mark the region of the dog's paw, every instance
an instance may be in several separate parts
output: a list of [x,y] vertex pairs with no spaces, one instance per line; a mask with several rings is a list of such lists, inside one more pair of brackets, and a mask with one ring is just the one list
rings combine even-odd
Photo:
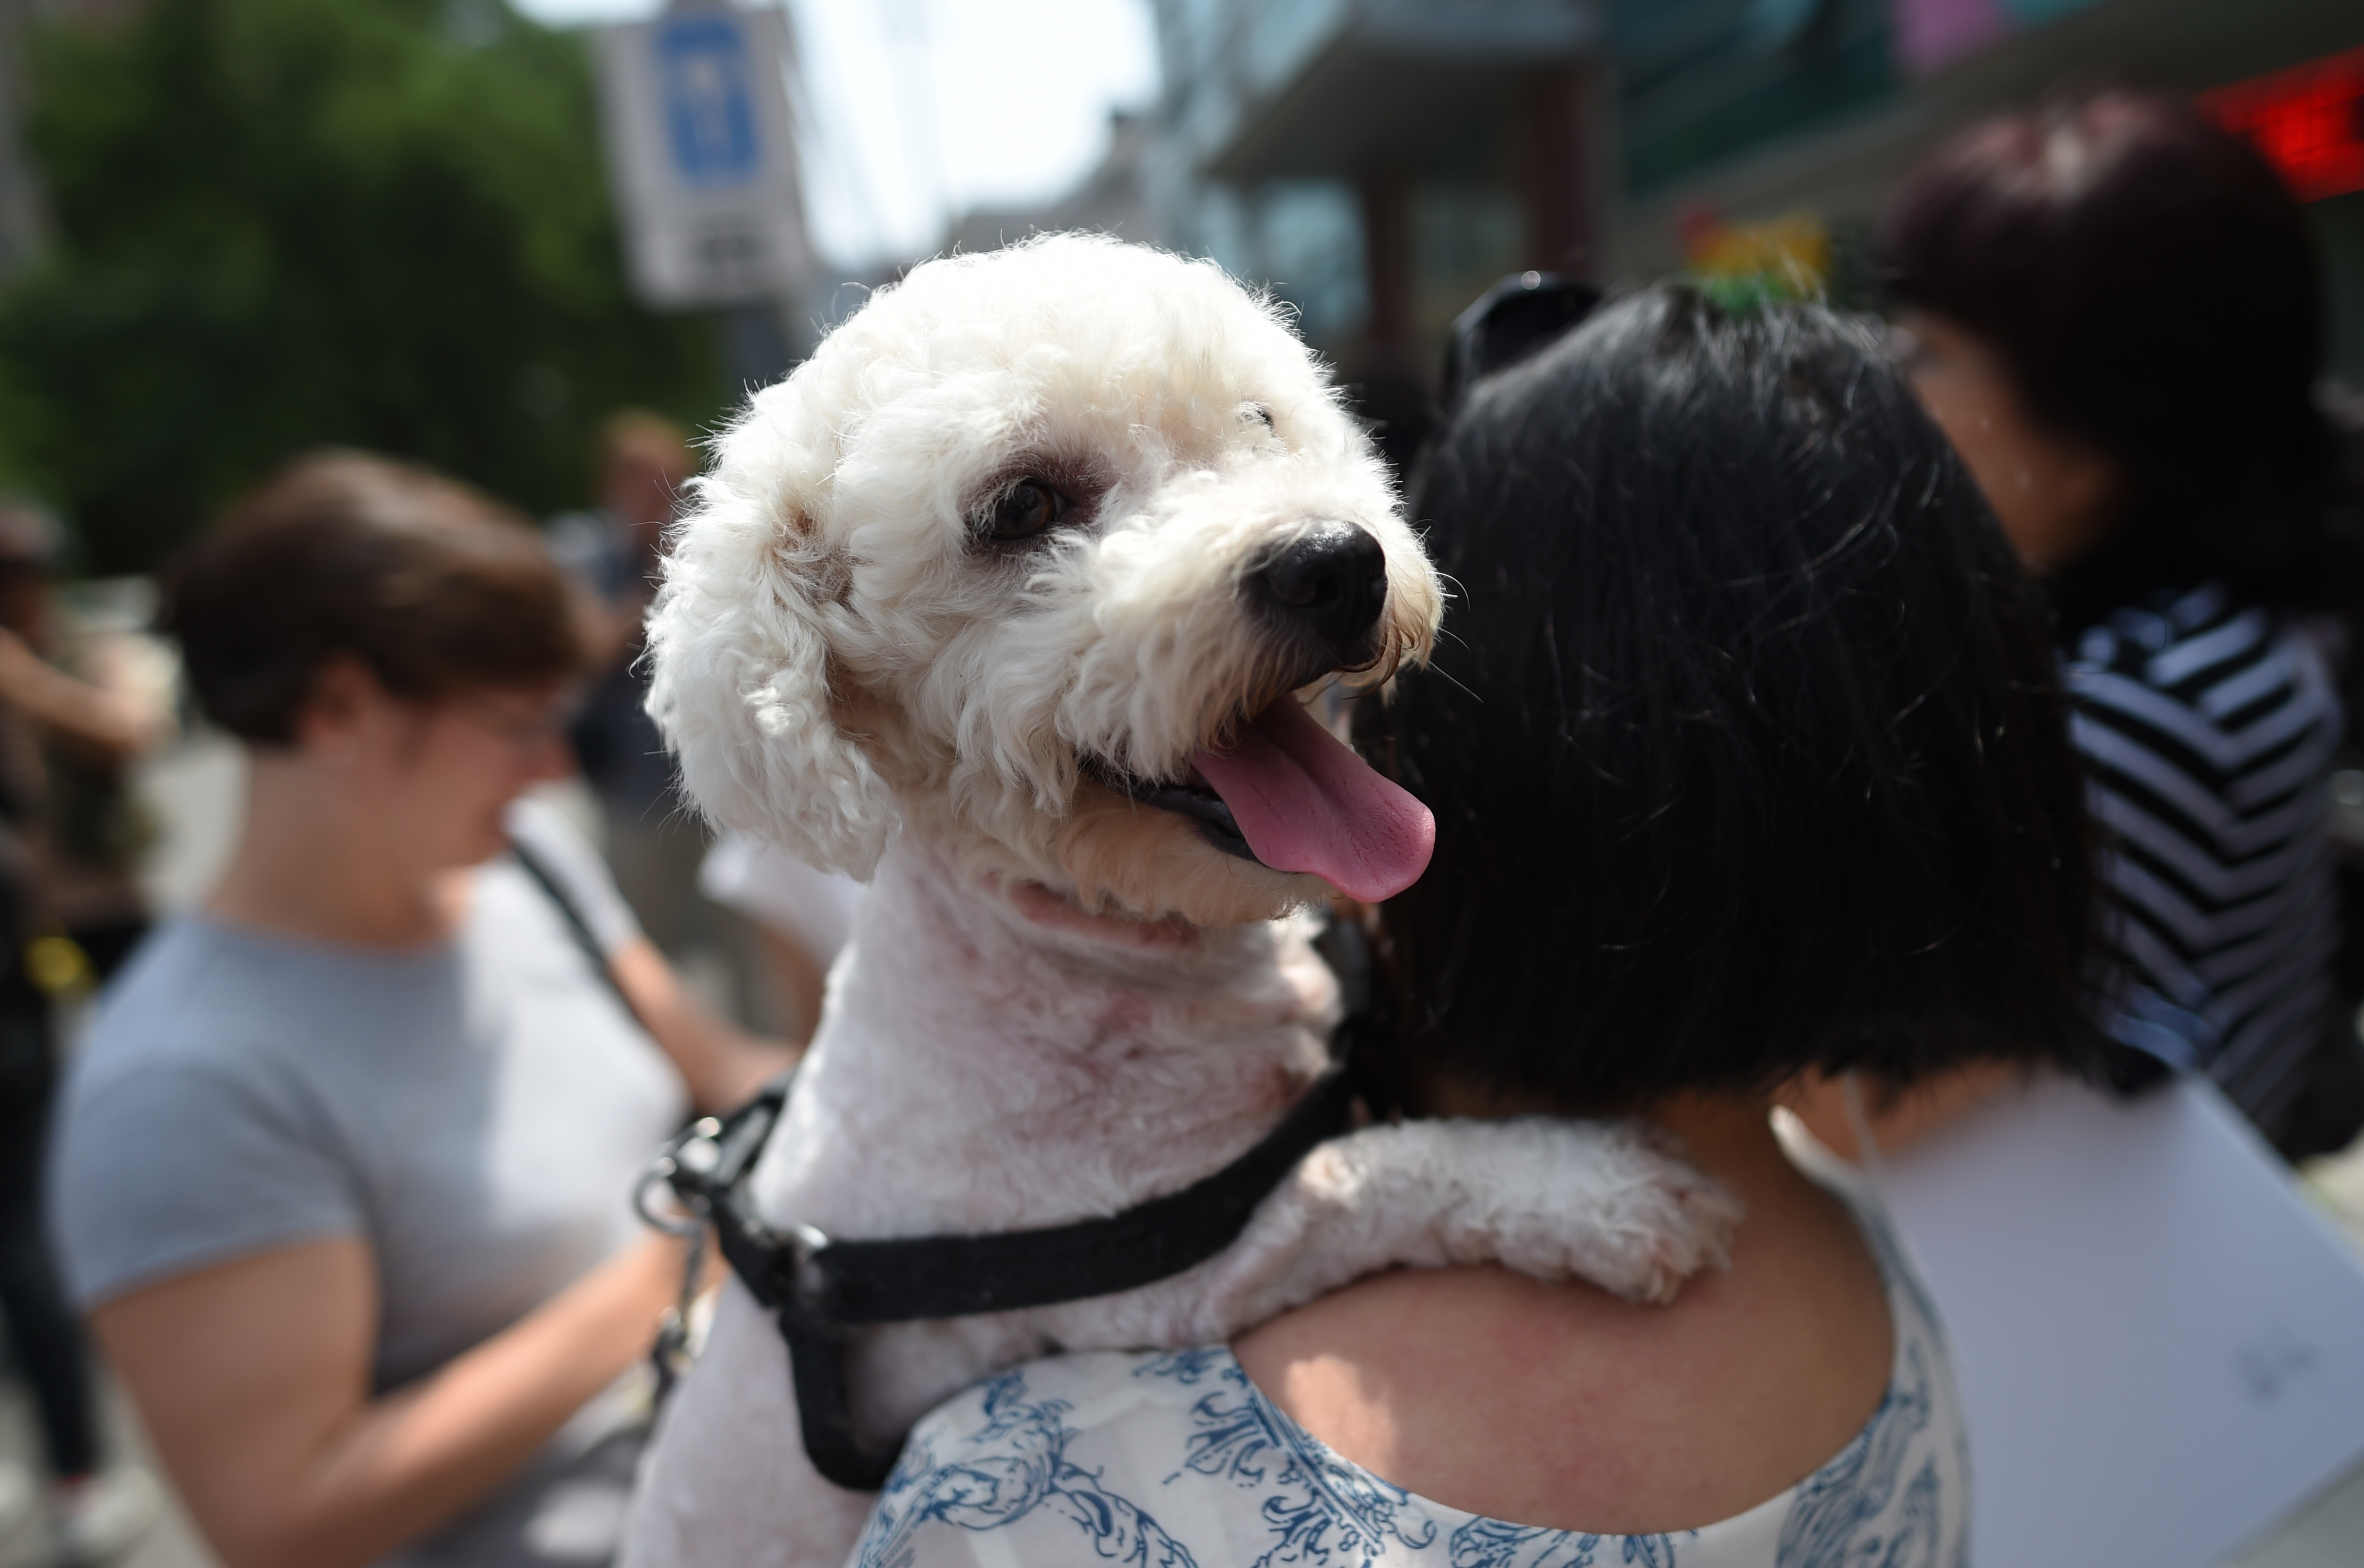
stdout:
[[1449,1244],[1458,1261],[1489,1260],[1541,1279],[1580,1278],[1625,1299],[1663,1304],[1671,1301],[1688,1278],[1704,1266],[1728,1267],[1732,1242],[1744,1211],[1735,1197],[1679,1157],[1679,1143],[1645,1123],[1531,1118],[1509,1122],[1435,1124],[1453,1145],[1445,1158],[1461,1190]]

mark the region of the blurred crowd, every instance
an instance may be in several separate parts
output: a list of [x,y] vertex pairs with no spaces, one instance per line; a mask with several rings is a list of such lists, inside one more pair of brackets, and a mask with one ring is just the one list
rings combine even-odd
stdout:
[[[94,1335],[199,1531],[228,1563],[603,1562],[630,1485],[650,1398],[636,1372],[682,1291],[680,1243],[641,1227],[622,1201],[652,1148],[689,1115],[725,1110],[789,1063],[813,1031],[860,887],[702,822],[684,800],[647,703],[641,627],[699,466],[688,431],[628,409],[601,427],[593,509],[538,521],[424,468],[360,452],[303,454],[229,509],[160,583],[61,581],[64,534],[38,507],[0,507],[0,1307],[42,1435],[39,1473],[0,1463],[0,1533],[37,1515],[72,1561],[119,1556],[151,1526],[163,1494],[103,1432]],[[2291,1161],[2339,1152],[2364,1128],[2364,838],[2336,787],[2364,663],[2364,481],[2350,407],[2320,381],[2323,281],[2299,207],[2251,148],[2167,99],[2108,93],[1991,120],[1947,145],[1892,194],[1879,241],[1889,352],[2044,590],[2112,910],[2108,1080],[2130,1094],[2171,1074],[2205,1074]],[[1874,1104],[1870,1132],[1893,1149],[1999,1094],[2019,1066],[1974,1062]],[[234,801],[160,801],[141,788],[159,762],[206,749],[242,758]],[[1786,1097],[1831,1148],[1862,1153],[1845,1085],[1809,1077]],[[217,866],[196,907],[158,907],[159,855]]]

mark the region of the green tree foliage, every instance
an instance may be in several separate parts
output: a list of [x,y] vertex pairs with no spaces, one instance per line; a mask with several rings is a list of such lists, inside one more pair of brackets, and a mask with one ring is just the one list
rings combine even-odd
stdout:
[[422,460],[541,512],[582,500],[590,484],[590,429],[619,404],[649,404],[697,423],[718,414],[724,388],[711,322],[649,314],[630,301],[601,161],[589,64],[582,39],[530,24],[491,0],[155,0],[130,26],[98,31],[54,26],[36,38],[30,140],[59,232],[52,255],[0,299],[0,417],[17,467],[76,519],[96,570],[145,568],[290,454],[324,443],[353,444]]

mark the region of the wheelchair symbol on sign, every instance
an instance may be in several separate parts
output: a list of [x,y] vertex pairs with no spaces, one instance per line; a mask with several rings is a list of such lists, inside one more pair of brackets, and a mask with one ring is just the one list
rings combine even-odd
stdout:
[[743,184],[755,174],[761,160],[751,61],[741,28],[732,17],[710,14],[694,14],[659,20],[653,35],[668,141],[675,172],[684,182],[699,187]]

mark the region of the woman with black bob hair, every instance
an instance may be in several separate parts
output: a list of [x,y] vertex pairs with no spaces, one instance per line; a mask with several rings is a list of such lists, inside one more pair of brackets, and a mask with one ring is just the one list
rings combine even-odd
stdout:
[[[1966,1563],[1969,1509],[1959,1402],[1935,1314],[1872,1204],[1834,1160],[1774,1130],[1775,1093],[1810,1070],[1903,1086],[1979,1058],[2082,1070],[2096,1046],[2085,1023],[2094,886],[2080,781],[2037,600],[1973,484],[1867,329],[1810,306],[1727,311],[1692,288],[1662,286],[1612,305],[1528,360],[1478,383],[1429,458],[1414,506],[1457,593],[1434,662],[1360,707],[1360,740],[1434,812],[1439,839],[1428,875],[1381,911],[1382,993],[1394,1025],[1362,1044],[1409,1116],[1642,1115],[1667,1131],[1747,1209],[1728,1271],[1700,1274],[1665,1308],[1481,1266],[1370,1276],[1254,1329],[1228,1350],[1049,1359],[959,1396],[921,1423],[875,1516],[865,1552],[920,1567],[1117,1555],[1066,1519],[1128,1521],[1155,1561],[1355,1560],[1478,1568],[1618,1562],[1728,1568],[1868,1561]],[[1034,1441],[1054,1441],[1059,1486],[1093,1492],[1090,1512],[969,1504],[948,1522],[930,1485],[1035,1465]]]
[[[1438,844],[1429,874],[1381,911],[1393,1038],[1371,1043],[1412,1114],[1642,1114],[1672,1131],[1749,1209],[1730,1273],[1696,1282],[1666,1313],[1631,1312],[1579,1286],[1403,1274],[1366,1282],[1257,1331],[1239,1350],[1250,1375],[1310,1429],[1398,1483],[1501,1519],[1631,1533],[1710,1527],[1679,1561],[1767,1564],[1811,1541],[1850,1562],[1871,1536],[1926,1535],[1928,1561],[1959,1562],[1968,1508],[1943,1337],[1875,1207],[1827,1169],[1819,1186],[1779,1147],[1768,1107],[1801,1074],[1861,1075],[1876,1098],[1977,1061],[2091,1071],[2096,877],[2079,769],[2038,599],[1968,476],[1866,326],[1806,305],[1724,308],[1696,289],[1669,285],[1613,304],[1537,356],[1479,385],[1429,458],[1416,502],[1441,568],[1461,589],[1432,668],[1401,675],[1388,702],[1363,705],[1359,739],[1435,812]],[[1555,1347],[1538,1365],[1496,1353],[1417,1381],[1380,1372],[1423,1343],[1473,1331],[1487,1345]],[[1457,1453],[1437,1440],[1454,1408],[1502,1407],[1533,1413]],[[1590,1436],[1538,1435],[1576,1410]],[[1893,1443],[1898,1463],[1850,1469]]]
[[1917,388],[1987,493],[2014,546],[2050,588],[2098,814],[2113,841],[2109,870],[2134,982],[2111,1025],[2123,1066],[2205,1072],[2292,1159],[2339,1147],[2364,1123],[2364,1061],[2335,981],[2340,905],[2327,833],[2328,774],[2344,723],[2334,666],[2364,609],[2364,521],[2341,467],[2341,443],[2314,400],[2324,338],[2321,274],[2301,207],[2258,152],[2180,101],[2115,91],[1980,123],[1911,174],[1890,204],[1879,241]]
[[1550,353],[1481,386],[1430,461],[1419,501],[1440,566],[1463,590],[1433,669],[1402,677],[1389,703],[1367,705],[1365,738],[1437,815],[1433,869],[1385,910],[1409,1055],[1424,1072],[1581,1114],[1634,1108],[1674,1093],[1752,1093],[1808,1069],[1910,1083],[1976,1057],[2080,1063],[2092,875],[2075,764],[2039,600],[1968,476],[1861,328],[1819,310],[1768,308],[1729,318],[1699,293],[1669,286],[1611,308]]

